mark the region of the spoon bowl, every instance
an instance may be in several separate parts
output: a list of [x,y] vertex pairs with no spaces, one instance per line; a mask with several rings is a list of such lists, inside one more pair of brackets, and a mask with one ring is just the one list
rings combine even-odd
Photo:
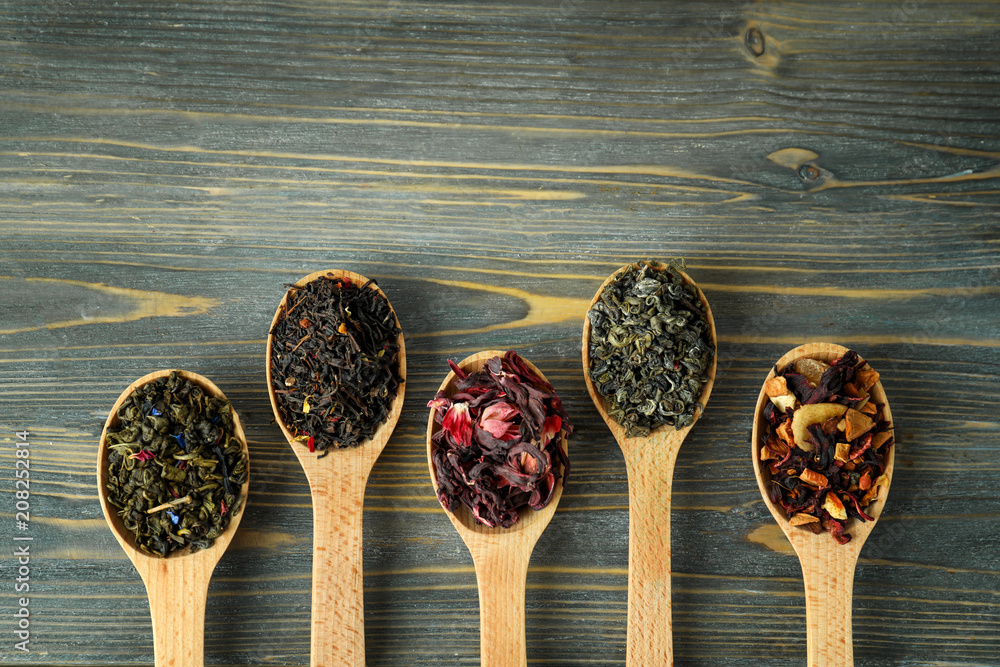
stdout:
[[[97,466],[98,489],[103,513],[115,537],[138,572],[147,590],[150,608],[154,641],[154,660],[156,665],[184,665],[188,667],[201,667],[204,663],[204,623],[208,589],[212,572],[236,533],[247,503],[250,475],[241,487],[243,501],[239,509],[234,512],[227,527],[210,547],[193,552],[187,549],[162,557],[152,555],[141,550],[107,498],[107,485],[109,480],[107,435],[109,430],[119,425],[118,411],[136,389],[160,378],[169,376],[172,370],[161,370],[146,375],[133,382],[119,397],[108,416],[100,439]],[[206,394],[225,400],[223,392],[211,381],[195,373],[177,370],[177,375],[201,387]],[[245,434],[237,413],[233,410],[234,434],[242,444],[244,454],[248,454]]]
[[[769,499],[770,474],[759,458],[760,443],[767,427],[763,411],[769,399],[762,386],[755,409],[751,441],[751,457],[757,482],[765,504],[791,544],[799,559],[804,578],[807,624],[807,658],[809,667],[847,667],[853,664],[852,625],[852,598],[854,574],[861,549],[882,513],[892,477],[895,446],[890,446],[884,455],[885,473],[889,483],[865,509],[873,521],[863,522],[853,518],[848,522],[846,531],[852,535],[851,541],[841,546],[826,531],[816,534],[804,527],[791,525],[783,509]],[[828,343],[811,343],[794,348],[779,359],[775,367],[781,369],[801,358],[814,359],[829,364],[850,350],[842,346]],[[891,425],[892,419],[887,398],[880,381],[868,389],[873,401],[884,404],[884,417]],[[764,382],[776,376],[773,367]]]
[[[665,425],[654,429],[645,437],[628,437],[624,428],[609,414],[607,405],[590,376],[590,346],[592,329],[588,311],[596,304],[605,288],[633,265],[626,265],[617,270],[600,287],[593,298],[584,321],[582,351],[584,377],[587,390],[599,413],[610,429],[624,456],[629,486],[629,559],[626,664],[637,667],[673,664],[672,647],[670,522],[673,471],[681,445],[704,411],[714,385],[717,363],[715,354],[708,372],[708,380],[702,387],[698,402],[700,406],[692,423],[680,429]],[[716,331],[711,309],[703,292],[685,272],[677,270],[686,283],[694,287],[706,312],[712,344],[717,348]]]
[[[477,523],[470,511],[463,505],[453,512],[443,508],[472,555],[476,573],[480,605],[481,667],[524,667],[527,663],[524,608],[527,570],[532,550],[554,514],[562,493],[564,480],[560,479],[548,504],[541,510],[525,509],[519,512],[519,522],[508,528],[490,527]],[[471,373],[481,370],[489,359],[504,355],[504,351],[484,351],[468,357],[458,364],[462,370]],[[440,427],[435,421],[433,408],[428,419],[427,454],[431,480],[437,494],[438,482],[434,464],[432,436]],[[455,393],[456,373],[450,371],[438,390],[450,394]],[[544,380],[544,376],[534,365],[522,358],[526,365]],[[564,436],[559,444],[566,452],[567,444]]]
[[[399,420],[404,400],[406,367],[403,333],[398,334],[400,383],[386,419],[369,439],[354,447],[329,449],[322,458],[294,436],[281,417],[272,381],[272,349],[275,337],[269,333],[266,348],[266,371],[268,392],[275,419],[302,467],[310,486],[313,509],[313,553],[311,615],[311,665],[317,666],[365,667],[362,556],[362,525],[364,494],[370,472]],[[346,270],[323,270],[309,274],[294,284],[297,288],[321,277],[347,278],[360,287],[369,282],[368,278]],[[289,292],[285,293],[275,313],[269,331],[273,331],[288,307]],[[374,283],[369,286],[389,302],[384,293]]]

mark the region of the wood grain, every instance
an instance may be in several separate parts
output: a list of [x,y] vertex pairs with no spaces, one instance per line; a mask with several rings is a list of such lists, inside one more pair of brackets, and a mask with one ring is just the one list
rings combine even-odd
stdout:
[[[369,666],[478,665],[478,605],[472,560],[428,489],[424,439],[426,407],[447,365],[478,350],[514,348],[547,371],[574,423],[572,471],[556,517],[535,548],[527,576],[525,616],[528,658],[537,665],[622,664],[626,649],[628,494],[624,459],[586,394],[579,363],[580,329],[587,302],[605,277],[627,261],[683,256],[713,307],[719,339],[719,367],[710,405],[677,457],[672,494],[672,608],[675,665],[791,667],[806,660],[805,601],[799,564],[763,506],[746,453],[755,396],[774,359],[801,342],[835,340],[856,350],[881,371],[901,432],[891,497],[857,564],[853,606],[855,663],[863,667],[1000,666],[1000,538],[991,526],[1000,511],[995,448],[1000,387],[1000,229],[998,222],[1000,7],[996,2],[736,2],[611,4],[582,0],[503,3],[269,1],[153,3],[142,0],[0,3],[0,277],[0,340],[0,490],[13,492],[15,429],[31,431],[31,653],[13,650],[14,617],[0,616],[0,661],[15,665],[152,663],[153,649],[145,592],[102,520],[92,464],[106,411],[130,380],[158,368],[187,367],[224,387],[245,425],[255,477],[246,518],[210,584],[206,621],[206,664],[308,664],[312,517],[308,482],[271,416],[261,362],[268,323],[287,283],[334,265],[375,278],[391,298],[407,339],[408,388],[398,427],[372,471],[364,501],[365,643]],[[136,313],[138,300],[99,286],[212,305],[199,314]],[[0,505],[0,540],[11,545],[13,504]],[[754,27],[764,39],[760,57],[746,46]]]

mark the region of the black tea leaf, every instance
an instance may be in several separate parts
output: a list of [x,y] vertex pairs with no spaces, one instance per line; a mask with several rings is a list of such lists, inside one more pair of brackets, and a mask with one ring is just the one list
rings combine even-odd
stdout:
[[369,439],[387,418],[401,382],[399,336],[401,331],[391,306],[371,280],[360,286],[346,277],[322,276],[301,286],[290,286],[284,309],[271,331],[271,381],[276,405],[282,421],[292,436],[323,457],[330,448],[354,447]]

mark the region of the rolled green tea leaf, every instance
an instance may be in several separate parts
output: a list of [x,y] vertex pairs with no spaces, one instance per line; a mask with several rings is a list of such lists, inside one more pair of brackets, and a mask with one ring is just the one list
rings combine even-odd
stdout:
[[608,403],[608,412],[624,429],[628,437],[646,436],[651,430],[663,425],[684,428],[693,422],[700,406],[698,401],[709,374],[716,353],[706,309],[699,296],[697,288],[686,281],[675,263],[638,262],[621,271],[605,288],[587,314],[591,325],[589,374],[597,390]]

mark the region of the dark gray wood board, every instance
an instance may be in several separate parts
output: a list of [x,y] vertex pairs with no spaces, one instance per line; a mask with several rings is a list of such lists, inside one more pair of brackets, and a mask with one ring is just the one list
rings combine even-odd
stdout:
[[[284,285],[323,267],[348,268],[379,280],[403,323],[408,353],[407,401],[397,430],[376,466],[366,495],[364,559],[368,665],[478,664],[478,602],[471,558],[433,497],[424,455],[425,406],[453,360],[482,349],[514,348],[538,365],[558,388],[576,425],[571,482],[531,562],[526,603],[529,661],[534,665],[620,664],[624,661],[627,570],[627,482],[622,457],[584,390],[579,347],[585,306],[606,275],[632,259],[683,257],[712,304],[719,333],[719,374],[708,409],[682,448],[675,475],[672,538],[675,652],[677,665],[801,665],[805,659],[805,614],[799,565],[759,498],[749,459],[750,412],[772,362],[801,341],[827,340],[853,346],[881,372],[899,430],[897,470],[886,511],[861,556],[854,591],[855,662],[866,667],[1000,665],[1000,468],[996,465],[1000,353],[1000,189],[1000,3],[563,2],[524,3],[326,2],[0,2],[0,538],[4,545],[0,663],[122,665],[152,663],[151,627],[142,584],[103,522],[95,482],[97,438],[112,402],[133,379],[158,368],[181,367],[210,377],[228,394],[247,425],[252,461],[252,495],[239,533],[212,580],[206,628],[207,664],[308,664],[311,512],[305,477],[272,421],[263,378],[264,337]],[[14,431],[31,432],[31,652],[15,650]]]

